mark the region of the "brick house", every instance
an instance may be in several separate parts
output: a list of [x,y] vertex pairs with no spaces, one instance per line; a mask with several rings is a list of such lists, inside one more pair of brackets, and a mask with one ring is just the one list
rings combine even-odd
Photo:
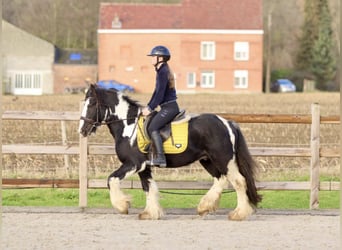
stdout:
[[133,86],[139,92],[153,92],[155,74],[150,58],[146,56],[155,45],[164,45],[168,47],[172,55],[170,65],[175,74],[177,88],[178,92],[262,92],[262,74],[263,34],[262,11],[262,0],[246,0],[242,1],[230,0],[182,0],[177,4],[140,4],[102,3],[100,6],[98,34],[98,74],[99,80],[107,80],[114,79]]

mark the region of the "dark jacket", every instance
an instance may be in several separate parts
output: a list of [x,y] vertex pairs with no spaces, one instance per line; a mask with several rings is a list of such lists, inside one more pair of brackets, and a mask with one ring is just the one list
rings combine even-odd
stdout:
[[165,63],[163,63],[160,68],[155,71],[157,71],[156,78],[156,86],[150,101],[149,100],[148,106],[150,110],[154,110],[157,106],[177,99],[176,92],[175,88],[170,88],[169,85],[169,66]]

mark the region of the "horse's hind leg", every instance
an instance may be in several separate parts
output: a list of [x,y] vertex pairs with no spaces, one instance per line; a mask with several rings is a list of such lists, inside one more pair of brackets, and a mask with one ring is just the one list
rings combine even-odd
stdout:
[[153,220],[160,219],[163,215],[163,211],[160,205],[159,200],[159,193],[158,188],[156,182],[152,179],[151,170],[150,168],[146,168],[144,171],[139,173],[139,177],[140,177],[143,189],[145,191],[146,195],[146,204],[145,208],[142,213],[139,214],[139,219],[143,220],[147,220],[151,219]]
[[197,210],[198,214],[202,216],[207,214],[208,213],[216,211],[219,206],[219,204],[221,196],[223,190],[227,185],[227,177],[222,175],[220,178],[214,178],[214,184],[206,194],[207,195],[203,196],[197,208]]
[[254,210],[250,204],[246,191],[247,189],[246,181],[245,179],[239,171],[238,167],[236,163],[235,158],[234,158],[229,162],[228,167],[228,179],[231,184],[236,191],[237,197],[237,207],[233,211],[229,213],[228,218],[231,220],[243,220],[245,219],[254,212]]

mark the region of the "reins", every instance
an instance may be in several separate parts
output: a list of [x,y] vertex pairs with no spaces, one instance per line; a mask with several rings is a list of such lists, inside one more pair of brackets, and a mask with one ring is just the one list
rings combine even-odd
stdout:
[[[98,116],[96,121],[92,119],[86,118],[88,117],[81,116],[80,119],[90,123],[93,125],[98,126],[106,125],[117,122],[124,121],[137,118],[141,115],[139,114],[140,115],[136,116],[120,119],[107,121],[107,120],[100,122],[98,120]],[[112,114],[109,114],[109,116],[112,116]],[[98,114],[98,111],[97,112]]]

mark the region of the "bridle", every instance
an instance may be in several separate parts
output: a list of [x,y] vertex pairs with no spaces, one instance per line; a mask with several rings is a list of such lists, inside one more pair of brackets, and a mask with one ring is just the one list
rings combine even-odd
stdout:
[[[110,111],[110,106],[106,104],[101,103],[98,99],[96,92],[95,91],[96,103],[96,120],[91,119],[83,116],[80,117],[80,120],[82,120],[90,124],[91,126],[91,128],[88,133],[90,134],[93,129],[98,127],[102,125],[108,125],[117,122],[126,121],[124,120],[134,119],[140,116],[141,114],[140,112],[137,116],[114,120],[108,120],[111,115],[112,115]],[[100,106],[104,106],[108,112],[103,121],[100,121]]]

